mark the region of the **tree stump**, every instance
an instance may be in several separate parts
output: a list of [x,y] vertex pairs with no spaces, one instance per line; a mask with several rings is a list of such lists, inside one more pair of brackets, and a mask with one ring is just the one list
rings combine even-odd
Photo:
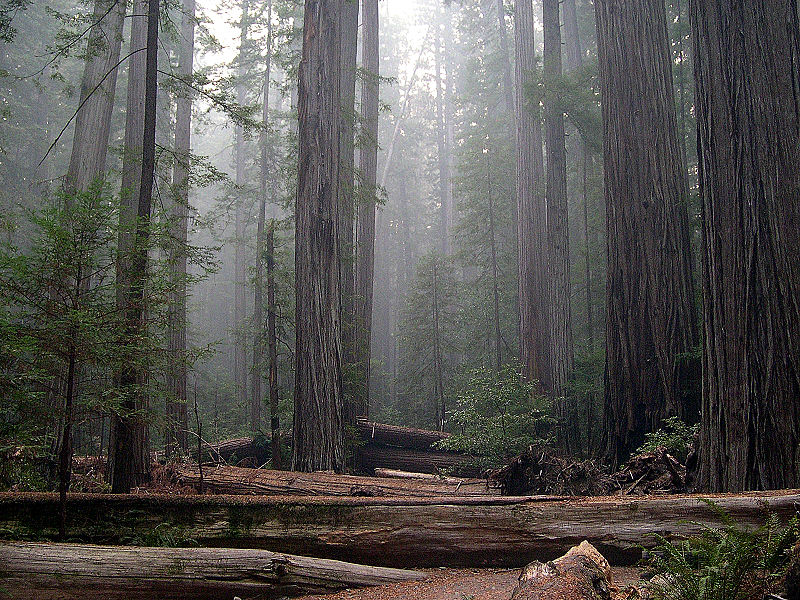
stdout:
[[512,600],[610,600],[611,568],[605,558],[588,541],[583,541],[580,545],[572,548],[563,556],[546,564],[536,561],[528,565],[520,576],[518,585],[512,595]]

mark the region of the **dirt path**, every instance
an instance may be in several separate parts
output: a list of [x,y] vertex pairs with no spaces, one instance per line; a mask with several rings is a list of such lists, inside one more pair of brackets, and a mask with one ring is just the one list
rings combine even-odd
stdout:
[[[428,581],[404,583],[358,590],[346,590],[335,594],[323,596],[306,596],[300,600],[403,600],[407,599],[420,600],[508,600],[516,584],[520,569],[429,569],[423,571],[429,575]],[[614,586],[621,590],[639,580],[639,571],[634,568],[614,568]]]

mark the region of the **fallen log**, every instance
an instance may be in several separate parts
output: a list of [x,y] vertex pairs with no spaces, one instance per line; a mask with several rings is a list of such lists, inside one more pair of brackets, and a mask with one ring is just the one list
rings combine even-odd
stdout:
[[526,567],[520,576],[518,585],[510,600],[611,600],[611,568],[605,558],[588,542],[584,541],[578,546],[572,548],[563,556],[551,562],[545,563],[535,561]]
[[303,557],[260,550],[197,548],[154,548],[32,543],[2,543],[0,547],[0,569],[2,573],[2,588],[6,595],[17,600],[71,600],[101,598],[108,600],[163,600],[192,598],[196,600],[241,597],[279,597],[330,592],[348,588],[371,586],[425,579],[424,575],[416,572],[357,565],[338,561]]
[[[575,498],[537,497],[407,498],[117,495],[69,494],[67,504],[67,532],[72,540],[104,544],[153,544],[166,537],[174,545],[258,548],[320,558],[334,558],[358,563],[398,567],[447,566],[492,566],[521,567],[534,560],[551,560],[586,539],[614,564],[634,564],[641,558],[641,546],[654,546],[654,532],[670,538],[700,534],[703,525],[719,525],[719,514],[702,500],[710,497],[740,525],[762,526],[765,503],[785,521],[795,514],[800,490],[733,495]],[[58,496],[54,494],[27,494],[1,493],[0,498],[0,536],[16,539],[55,540],[58,534]]]
[[471,479],[467,478],[450,477],[436,474],[413,472],[382,468],[376,468],[374,476],[379,478],[430,481],[445,483],[456,486],[461,485],[463,486],[465,482],[474,481],[480,481],[486,483],[492,490],[496,490],[496,495],[500,495],[500,487],[492,482],[482,478],[475,478]]
[[215,463],[229,463],[235,458],[237,463],[242,460],[251,458],[260,465],[265,464],[270,458],[269,441],[265,442],[251,437],[238,438],[205,445],[205,459]]
[[377,444],[417,450],[431,450],[434,444],[449,437],[448,433],[404,427],[372,422],[365,419],[358,419],[357,426],[361,440],[366,444]]
[[370,444],[357,449],[357,457],[358,463],[365,472],[372,473],[379,468],[431,474],[439,474],[445,472],[463,477],[476,477],[480,474],[480,470],[476,465],[476,458],[466,455],[446,452],[414,450],[379,446]]
[[[460,479],[450,478],[439,480],[432,476],[427,480],[390,479],[341,475],[320,472],[314,473],[305,473],[231,467],[203,468],[203,489],[216,494],[254,494],[308,496],[418,497],[471,496],[500,495],[499,489],[490,489],[486,479]],[[178,482],[183,485],[199,487],[200,473],[196,466],[177,467],[176,472]]]

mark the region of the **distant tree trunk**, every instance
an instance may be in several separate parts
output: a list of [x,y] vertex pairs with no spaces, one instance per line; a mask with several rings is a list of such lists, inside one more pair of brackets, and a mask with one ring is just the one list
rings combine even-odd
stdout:
[[715,492],[800,487],[800,228],[800,109],[798,105],[798,63],[800,55],[800,29],[796,1],[753,0],[749,2],[690,2],[690,12],[694,42],[703,231],[704,363],[700,466],[700,483]]
[[687,189],[678,139],[665,6],[662,0],[643,0],[634,4],[620,0],[596,0],[596,8],[603,114],[608,246],[608,291],[604,425],[607,455],[616,465],[643,442],[645,433],[657,429],[663,419],[671,414],[686,418],[687,399],[682,395],[682,362],[697,342],[696,315],[688,240]]
[[363,20],[363,66],[365,73],[362,88],[362,118],[366,145],[361,148],[359,154],[364,192],[361,196],[358,211],[358,225],[355,300],[355,349],[357,376],[355,408],[358,416],[369,416],[369,393],[375,251],[375,226],[377,190],[378,119],[379,115],[379,25],[378,0],[362,0]]
[[446,228],[447,232],[446,241],[448,247],[445,256],[452,252],[452,241],[455,218],[455,210],[452,179],[453,169],[454,135],[454,115],[453,98],[455,93],[454,84],[454,63],[452,49],[454,38],[452,23],[452,1],[446,1],[444,5],[444,13],[443,65],[445,69],[444,108],[445,138],[446,163],[447,167],[446,208]]
[[[248,380],[246,315],[247,311],[246,260],[246,245],[245,241],[246,219],[243,188],[246,184],[246,166],[248,158],[243,127],[237,124],[235,131],[235,183],[237,187],[235,205],[234,276],[234,377],[236,406],[247,410],[247,384]],[[249,0],[241,0],[240,45],[238,59],[236,92],[237,104],[246,105],[247,101],[244,79],[247,74],[246,69],[249,28]]]
[[512,80],[511,62],[510,59],[504,0],[496,0],[496,9],[498,20],[501,51],[503,56],[503,93],[507,112],[511,120],[513,131],[517,130],[514,124],[515,117],[514,104],[514,92]]
[[[570,128],[570,135],[574,137],[573,149],[575,164],[580,163],[581,183],[581,199],[583,218],[583,237],[585,264],[584,283],[586,299],[586,325],[587,345],[589,352],[593,351],[594,343],[593,302],[591,265],[590,261],[591,251],[589,230],[588,183],[588,168],[592,161],[591,151],[574,126]],[[579,33],[576,0],[564,0],[562,6],[564,25],[566,67],[569,72],[574,71],[583,67],[583,52]]]
[[87,49],[87,56],[81,83],[79,106],[75,121],[75,132],[65,188],[68,194],[87,190],[93,181],[104,174],[109,143],[111,120],[116,92],[118,69],[121,51],[123,23],[127,6],[125,0],[95,0],[93,19],[95,24],[90,31]]
[[547,163],[546,204],[547,202],[549,290],[551,393],[555,403],[556,413],[562,426],[561,445],[568,449],[570,444],[567,434],[571,428],[568,421],[570,411],[566,399],[566,385],[574,366],[571,308],[570,304],[571,292],[569,257],[569,239],[567,193],[567,173],[564,114],[560,97],[556,91],[557,83],[562,76],[561,35],[559,0],[543,0],[544,50],[544,76],[547,83],[547,94],[545,100],[545,112]]
[[274,239],[275,221],[270,220],[266,241],[267,263],[267,301],[268,305],[267,340],[269,360],[269,375],[270,401],[272,468],[278,470],[282,469],[281,442],[279,414],[278,368],[276,317],[277,312],[275,296],[275,243]]
[[256,242],[253,331],[254,331],[253,354],[252,385],[250,403],[250,422],[252,431],[259,431],[261,427],[261,408],[263,401],[262,389],[264,354],[263,289],[266,216],[266,206],[270,173],[268,150],[267,132],[269,125],[269,108],[271,77],[271,59],[273,40],[272,13],[272,0],[269,0],[267,10],[268,29],[267,36],[267,52],[265,76],[263,87],[262,122],[263,126],[259,139],[260,161],[260,190]]
[[497,253],[496,244],[495,217],[495,210],[493,198],[491,163],[491,157],[489,149],[486,149],[487,185],[487,193],[489,217],[490,252],[492,269],[493,314],[494,318],[495,350],[495,370],[498,375],[502,369],[502,342],[500,310]]
[[[130,257],[124,257],[122,281],[128,286],[124,290],[125,337],[134,346],[147,329],[145,306],[151,207],[155,166],[155,144],[158,79],[159,0],[148,0],[146,13],[142,5],[136,15],[146,14],[146,51],[143,82],[145,94],[128,98],[129,110],[134,107],[125,128],[128,135],[127,124],[136,131],[141,122],[141,157],[135,232],[133,238]],[[149,437],[146,417],[147,405],[146,393],[143,389],[148,373],[135,358],[123,367],[120,378],[122,397],[121,409],[114,419],[113,443],[110,448],[109,467],[112,493],[125,493],[148,480],[150,471]],[[132,34],[132,47],[138,47],[141,24],[135,16]],[[139,74],[132,62],[128,78],[134,81]],[[128,89],[138,92],[139,87],[135,81]]]
[[[168,422],[165,443],[167,455],[176,450],[188,455],[187,364],[187,251],[189,216],[189,183],[191,151],[192,93],[187,84],[177,102],[175,132],[175,160],[172,179],[175,201],[172,207],[171,222],[173,229],[172,236],[175,246],[171,258],[173,285],[168,310],[168,351],[171,358],[167,377],[168,394],[167,409]],[[179,76],[189,82],[193,74],[194,58],[195,12],[196,0],[183,0],[183,9],[179,63]]]
[[438,261],[434,261],[433,266],[433,291],[432,314],[434,325],[434,385],[434,395],[436,404],[437,426],[439,431],[444,431],[446,419],[446,407],[443,386],[443,355],[441,347],[440,324],[440,310],[438,294],[439,290]]
[[515,78],[517,141],[517,210],[519,269],[520,352],[524,376],[531,381],[538,381],[541,389],[550,390],[549,345],[549,330],[547,304],[547,264],[545,256],[546,216],[543,151],[538,106],[532,106],[526,97],[525,86],[534,76],[536,65],[532,0],[517,0],[515,4],[516,61]]
[[345,458],[344,452],[340,312],[340,268],[338,234],[338,201],[341,101],[340,18],[343,0],[305,0],[303,57],[300,65],[298,94],[299,106],[299,168],[296,219],[296,355],[293,469],[298,471],[343,470]]
[[[355,106],[357,71],[357,56],[360,0],[343,0],[341,23],[342,80],[341,85],[342,102],[340,152],[340,217],[339,228],[342,276],[342,320],[343,362],[349,370],[355,366],[357,352],[355,348],[356,341],[355,320],[355,251],[354,230],[356,202],[355,169],[355,141],[354,137],[356,110]],[[358,390],[350,389],[354,373],[346,377],[345,412],[346,424],[355,425],[358,414]]]
[[442,251],[445,256],[449,255],[451,251],[450,241],[452,218],[450,213],[451,205],[451,180],[449,150],[447,143],[447,117],[445,113],[445,86],[444,63],[441,26],[442,22],[441,9],[437,3],[436,7],[435,40],[435,71],[437,135],[439,178],[439,193],[441,217],[441,237]]

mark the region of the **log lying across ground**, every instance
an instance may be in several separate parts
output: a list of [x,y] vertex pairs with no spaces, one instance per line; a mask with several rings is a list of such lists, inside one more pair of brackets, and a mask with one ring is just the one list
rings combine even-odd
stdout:
[[[67,529],[70,540],[106,544],[155,545],[166,539],[174,546],[191,542],[201,546],[254,548],[392,567],[453,566],[498,566],[521,567],[532,561],[553,559],[585,539],[593,544],[614,564],[633,564],[641,558],[640,545],[654,545],[653,532],[669,537],[697,534],[701,524],[719,524],[718,513],[698,496],[571,498],[530,497],[412,498],[201,496],[158,496],[70,495],[67,508]],[[54,540],[58,532],[57,494],[26,494],[0,493],[0,535],[12,539]],[[763,501],[768,501],[770,509],[786,520],[795,514],[800,491],[711,496],[739,524],[756,526],[764,523]]]
[[449,437],[448,433],[396,426],[372,422],[365,419],[359,419],[357,426],[361,440],[366,444],[377,444],[417,450],[431,450],[436,443]]
[[371,586],[424,579],[424,575],[417,572],[358,565],[338,561],[279,554],[262,550],[195,548],[153,548],[31,543],[0,543],[0,584],[5,596],[18,600],[69,600],[102,598],[106,600],[169,600],[174,599],[215,600],[219,598],[260,598],[323,593],[349,588]]
[[261,465],[269,459],[269,449],[268,445],[260,444],[253,437],[246,437],[226,440],[212,444],[205,444],[205,459],[216,463],[223,462],[229,462],[235,457],[239,460],[246,458],[254,457]]
[[469,477],[475,477],[479,475],[479,469],[475,467],[475,457],[455,453],[445,452],[416,450],[372,445],[367,445],[357,450],[357,459],[361,468],[367,472],[372,473],[378,468],[430,474],[438,474],[446,472],[452,472],[460,476]]
[[[465,479],[447,478],[439,480],[434,476],[427,480],[411,479],[391,479],[338,475],[330,473],[304,473],[231,467],[203,468],[203,489],[216,494],[250,494],[315,496],[410,497],[474,496],[500,495],[499,488],[490,489],[486,479]],[[177,472],[178,481],[183,485],[198,486],[200,482],[200,473],[196,467],[178,467]]]

